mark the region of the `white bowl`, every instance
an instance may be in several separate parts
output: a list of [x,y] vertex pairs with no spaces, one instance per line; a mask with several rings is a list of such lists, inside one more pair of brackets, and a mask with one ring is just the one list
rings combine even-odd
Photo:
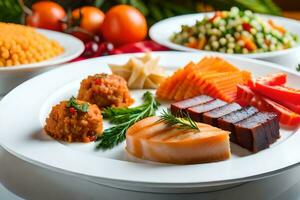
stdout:
[[[200,20],[207,16],[211,16],[215,13],[211,12],[207,12],[209,13],[191,14],[178,16],[169,18],[161,21],[155,24],[150,28],[149,33],[151,39],[160,44],[175,50],[185,51],[202,52],[207,52],[207,51],[191,48],[176,44],[170,41],[170,37],[176,32],[179,32],[181,29],[181,25],[195,25],[196,20]],[[263,60],[279,64],[283,66],[287,66],[291,68],[295,67],[300,61],[300,44],[292,48],[277,51],[260,53],[244,54],[234,54],[232,55]],[[298,21],[281,17],[268,15],[257,14],[264,20],[271,19],[276,23],[284,27],[289,31],[295,34],[300,38],[300,22]],[[224,55],[225,53],[214,52],[215,54]]]
[[36,75],[46,71],[58,65],[69,61],[79,56],[84,50],[84,44],[78,39],[70,35],[58,32],[47,30],[37,29],[38,32],[44,35],[50,39],[56,40],[64,48],[64,52],[60,55],[51,59],[36,63],[7,67],[0,67],[0,96],[3,95],[21,83],[30,78]]

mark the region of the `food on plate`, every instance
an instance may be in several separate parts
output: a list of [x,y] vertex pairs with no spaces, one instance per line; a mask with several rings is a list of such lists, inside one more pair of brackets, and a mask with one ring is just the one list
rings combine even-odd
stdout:
[[210,124],[214,126],[218,126],[218,119],[221,117],[238,110],[242,108],[241,107],[239,104],[235,103],[230,103],[225,105],[207,112],[203,113],[202,118],[204,123]]
[[115,65],[111,64],[109,65],[113,73],[122,77],[127,81],[128,87],[130,89],[154,89],[158,87],[161,82],[165,80],[166,76],[164,71],[163,68],[158,65],[159,59],[159,57],[153,58],[150,53],[146,53],[143,57],[134,57],[130,58],[128,62],[126,64],[122,65]]
[[57,31],[62,31],[64,26],[63,21],[64,19],[67,15],[64,9],[58,4],[54,2],[50,1],[40,1],[35,3],[34,3],[30,12],[27,12],[26,20],[26,24],[30,26]]
[[184,100],[177,102],[171,104],[171,109],[170,109],[172,114],[176,116],[180,116],[182,112],[183,113],[187,111],[186,110],[187,108],[195,106],[209,102],[213,100],[215,100],[211,97],[206,95],[201,95],[199,96],[198,96]]
[[102,134],[103,126],[102,115],[100,110],[95,104],[91,104],[87,102],[77,100],[73,97],[68,101],[63,101],[53,107],[47,119],[46,120],[46,124],[44,128],[47,134],[56,139],[65,141],[70,142],[90,142],[96,140],[96,138]]
[[227,105],[227,103],[219,99],[215,99],[209,102],[205,103],[195,106],[187,108],[187,112],[191,117],[194,121],[201,122],[203,121],[203,114],[205,113],[213,110],[225,106],[223,105]]
[[254,92],[249,86],[243,85],[239,85],[238,88],[237,96],[237,100],[236,100],[239,104],[243,106],[246,105],[251,105],[256,107],[261,111],[267,111],[276,112],[279,116],[279,120],[282,125],[290,126],[294,126],[296,127],[300,125],[300,114],[297,113],[289,109],[283,105],[263,96],[263,95]]
[[300,90],[288,87],[284,85],[286,82],[286,74],[282,73],[276,73],[278,74],[273,74],[262,77],[257,78],[256,80],[252,80],[246,85],[238,85],[237,97],[236,101],[242,105],[251,105],[256,106],[259,110],[266,111],[276,112],[279,116],[280,121],[283,125],[292,126],[300,126]]
[[231,102],[235,100],[237,88],[236,85],[246,83],[250,80],[251,76],[249,72],[240,70],[226,61],[218,57],[205,57],[197,63],[191,62],[184,67],[177,70],[173,74],[160,84],[158,88],[156,93],[159,98],[169,100],[181,100],[193,97],[201,94],[205,94],[213,97],[218,98],[227,102]]
[[237,139],[235,131],[235,127],[234,124],[238,122],[248,118],[253,115],[259,112],[256,107],[251,106],[247,106],[240,109],[227,114],[223,116],[218,119],[218,123],[217,127],[222,128],[220,129],[226,130],[231,132],[230,137],[230,141],[237,143]]
[[279,133],[279,121],[277,115],[274,113],[263,112],[259,112],[235,124],[235,131],[238,144],[252,152],[257,152],[264,149],[268,148],[270,144],[274,143],[280,136]]
[[116,45],[121,45],[129,43],[138,42],[144,40],[147,35],[147,23],[145,18],[141,12],[135,8],[131,6],[127,5],[118,5],[109,9],[106,15],[103,23],[101,27],[101,31],[104,37],[107,41],[111,42]]
[[118,108],[110,107],[103,110],[104,117],[108,119],[112,124],[116,125],[104,130],[103,135],[97,138],[98,143],[97,146],[98,149],[102,149],[104,150],[112,148],[124,140],[125,140],[126,134],[127,129],[133,124],[145,118],[150,116],[154,116],[156,111],[158,108],[159,104],[156,100],[153,94],[147,91],[143,96],[144,103],[139,106],[128,108]]
[[58,42],[49,39],[43,35],[35,31],[33,28],[15,24],[7,23],[0,23],[0,67],[15,66],[17,65],[34,63],[46,60],[62,54],[64,50],[63,49]]
[[270,19],[266,20],[248,10],[242,11],[235,7],[234,7],[229,11],[216,11],[213,17],[206,17],[202,20],[196,21],[194,25],[181,25],[181,32],[174,33],[170,40],[175,43],[184,46],[201,50],[214,51],[225,53],[236,53],[241,54],[254,53],[267,52],[291,48],[298,45],[299,41],[296,34],[291,33],[282,26],[277,24]]
[[107,74],[101,73],[103,74],[97,74],[92,76],[88,76],[86,79],[82,80],[77,98],[82,101],[86,101],[92,104],[96,104],[100,108],[111,107],[109,106],[118,107],[126,107],[131,105],[134,101],[130,96],[129,90],[127,86],[127,82],[121,77],[117,75],[111,74]]
[[126,137],[126,148],[129,153],[139,158],[159,162],[178,164],[189,164],[219,161],[229,159],[231,154],[230,152],[229,133],[220,129],[207,124],[193,122],[191,119],[181,118],[177,118],[165,112],[162,117],[155,116],[146,118],[134,124],[127,130]]
[[[227,103],[219,99],[210,98],[206,94],[192,98],[177,102],[171,104],[171,111],[173,115],[177,115],[178,111],[182,115],[188,114],[188,115],[193,121],[206,123],[207,124],[218,127],[224,130],[231,132],[230,137],[231,141],[253,152],[257,152],[266,148],[273,143],[279,138],[279,123],[278,116],[272,112],[260,112],[255,107],[249,106],[242,108],[238,103]],[[189,101],[191,104],[187,105]]]

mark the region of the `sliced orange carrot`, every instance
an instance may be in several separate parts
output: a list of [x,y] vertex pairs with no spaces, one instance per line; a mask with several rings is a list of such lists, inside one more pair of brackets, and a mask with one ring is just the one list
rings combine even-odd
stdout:
[[173,75],[168,78],[161,84],[157,90],[157,95],[159,98],[171,100],[180,100],[192,97],[201,94],[205,94],[220,98],[227,101],[231,101],[235,98],[235,94],[237,89],[236,86],[237,84],[246,83],[251,79],[251,74],[245,71],[241,71],[231,64],[224,60],[218,57],[205,57],[196,64],[192,62],[188,64],[182,69],[177,70]]

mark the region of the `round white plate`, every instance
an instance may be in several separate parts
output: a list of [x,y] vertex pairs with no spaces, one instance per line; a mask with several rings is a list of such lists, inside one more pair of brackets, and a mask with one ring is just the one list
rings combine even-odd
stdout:
[[36,63],[7,67],[0,67],[0,95],[3,95],[21,83],[39,74],[58,66],[60,64],[70,61],[75,58],[79,56],[84,50],[84,44],[78,39],[68,34],[47,30],[41,29],[37,29],[37,31],[49,38],[58,41],[60,45],[64,48],[64,52],[60,55],[51,59]]
[[53,58],[43,61],[35,63],[29,64],[25,64],[16,66],[6,67],[1,67],[0,65],[0,73],[4,71],[10,71],[28,69],[35,68],[39,68],[48,66],[55,65],[67,62],[79,56],[84,50],[84,45],[82,41],[71,35],[59,32],[43,29],[36,29],[37,31],[38,32],[44,35],[48,38],[56,41],[64,48],[64,52],[61,54]]
[[[52,106],[64,99],[68,99],[72,95],[76,95],[81,80],[88,75],[103,72],[110,73],[107,63],[122,64],[135,54],[111,56],[87,60],[69,64],[65,66],[38,76],[22,84],[4,97],[0,104],[0,143],[5,149],[24,160],[50,169],[75,175],[98,183],[115,187],[145,191],[155,191],[184,192],[197,190],[201,187],[214,186],[237,183],[269,176],[296,165],[300,160],[300,133],[299,129],[292,130],[280,129],[281,138],[269,148],[253,155],[232,143],[231,147],[233,155],[231,159],[224,161],[212,163],[188,165],[173,165],[143,161],[128,155],[124,148],[124,143],[113,149],[104,152],[95,150],[95,143],[81,144],[68,144],[54,140],[45,134],[42,129],[46,118]],[[299,75],[270,63],[242,58],[226,56],[224,58],[239,68],[251,71],[255,77],[270,73],[283,72],[288,73],[288,85],[300,88]],[[198,61],[204,56],[209,54],[174,52],[159,52],[152,55],[161,57],[160,64],[170,71],[183,66],[191,60]],[[138,90],[131,92],[138,105],[141,101],[140,97],[146,91]],[[168,105],[163,103],[161,109]]]
[[[176,32],[179,32],[181,29],[181,25],[195,25],[196,20],[200,20],[206,16],[213,16],[214,12],[207,12],[209,13],[190,14],[173,17],[160,21],[155,24],[150,28],[149,33],[150,38],[156,42],[171,49],[183,51],[202,52],[207,52],[209,51],[202,50],[186,47],[182,45],[176,44],[170,41],[170,37]],[[250,58],[255,58],[269,61],[274,62],[281,64],[287,65],[294,66],[299,60],[298,56],[300,51],[300,44],[295,47],[283,50],[276,51],[270,52],[259,53],[243,54],[233,54],[233,55],[245,57]],[[295,20],[290,19],[276,16],[257,14],[264,20],[272,19],[276,23],[285,27],[289,31],[295,34],[300,38],[300,22]],[[214,52],[215,54],[222,55],[227,55],[224,53]]]

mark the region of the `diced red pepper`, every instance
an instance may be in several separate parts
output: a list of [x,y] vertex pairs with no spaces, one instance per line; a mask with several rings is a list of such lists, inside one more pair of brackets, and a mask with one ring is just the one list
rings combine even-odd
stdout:
[[245,22],[241,24],[243,25],[242,26],[244,30],[250,32],[250,31],[252,27],[249,23]]
[[97,78],[96,78],[94,82],[96,85],[100,85],[101,84],[101,80]]
[[76,109],[72,107],[70,107],[69,110],[70,113],[72,114],[76,113]]

